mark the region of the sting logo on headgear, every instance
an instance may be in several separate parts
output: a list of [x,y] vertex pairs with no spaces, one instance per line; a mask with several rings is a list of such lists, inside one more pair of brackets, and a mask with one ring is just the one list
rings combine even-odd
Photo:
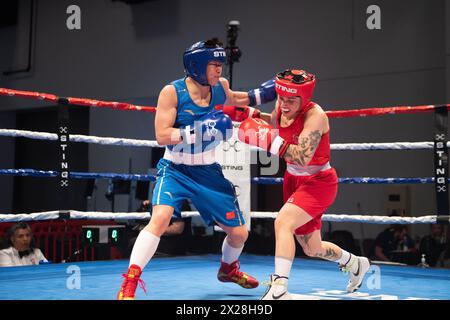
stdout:
[[277,89],[282,92],[285,93],[296,95],[298,91],[297,89],[293,88],[289,88],[278,83],[276,83],[276,89]]
[[277,74],[275,84],[275,90],[279,96],[292,97],[302,97],[302,106],[303,106],[309,103],[312,97],[316,81],[315,76],[303,70],[294,70],[288,69],[284,71]]
[[207,80],[206,71],[208,64],[212,61],[217,61],[223,64],[226,62],[226,53],[224,49],[220,44],[217,39],[214,39],[206,41],[201,41],[194,44],[185,51],[183,57],[183,61],[185,69],[186,74],[202,85],[205,86],[209,85]]

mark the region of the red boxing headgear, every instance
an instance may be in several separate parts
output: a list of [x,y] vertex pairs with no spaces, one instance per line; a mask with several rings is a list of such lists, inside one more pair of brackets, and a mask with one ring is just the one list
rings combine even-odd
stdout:
[[288,69],[283,72],[281,72],[276,75],[275,88],[276,91],[279,96],[292,97],[302,97],[302,102],[301,107],[309,103],[312,97],[316,81],[315,76],[303,70],[294,70]]

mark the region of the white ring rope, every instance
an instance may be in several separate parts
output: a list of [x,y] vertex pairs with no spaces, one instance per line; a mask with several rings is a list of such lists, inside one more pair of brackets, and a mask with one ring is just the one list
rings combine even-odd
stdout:
[[39,212],[27,214],[26,213],[18,214],[0,214],[0,222],[12,222],[31,221],[50,220],[59,218],[59,211],[47,211],[43,212]]
[[[377,216],[354,215],[344,214],[324,214],[321,220],[331,222],[354,222],[374,224],[432,224],[437,222],[437,215],[429,215],[418,217],[399,217]],[[107,220],[111,219],[122,220],[133,220],[150,219],[150,212],[88,212],[69,210],[70,219],[86,219]],[[47,211],[45,212],[38,212],[27,214],[0,214],[0,222],[9,222],[30,221],[49,220],[60,219],[60,213],[65,211]],[[276,218],[278,212],[251,212],[251,218]],[[199,216],[198,211],[182,211],[182,217],[188,217]],[[445,220],[449,220],[449,216],[445,216]]]
[[[331,150],[338,151],[354,150],[355,151],[378,150],[426,150],[434,148],[434,142],[394,142],[390,143],[345,143],[331,144],[330,146]],[[450,142],[447,142],[447,147],[450,147]]]
[[[331,150],[338,151],[344,151],[348,150],[355,151],[380,150],[420,150],[433,149],[434,145],[434,142],[394,142],[390,143],[347,143],[331,144],[330,146]],[[163,147],[153,140],[142,140],[122,138],[103,137],[80,135],[69,135],[70,141],[107,145],[146,147]],[[56,141],[58,138],[57,134],[51,133],[30,131],[10,129],[0,129],[0,136],[19,137],[44,140],[52,140]],[[257,147],[251,147],[251,150],[263,150]],[[447,142],[447,147],[450,147],[450,142]]]
[[[429,215],[418,217],[395,217],[372,215],[374,216],[366,215],[335,214],[324,214],[322,217],[322,221],[333,222],[354,222],[374,224],[427,224],[436,223],[437,215]],[[278,212],[255,212],[250,213],[252,218],[276,218]]]
[[[128,146],[147,147],[165,147],[158,144],[157,141],[145,140],[130,139],[124,138],[100,137],[96,136],[76,135],[70,134],[69,138],[71,142],[80,142],[97,144],[108,145]],[[0,136],[21,137],[33,139],[46,140],[52,140],[56,141],[58,138],[57,134],[52,133],[29,131],[22,130],[4,129],[0,129]]]

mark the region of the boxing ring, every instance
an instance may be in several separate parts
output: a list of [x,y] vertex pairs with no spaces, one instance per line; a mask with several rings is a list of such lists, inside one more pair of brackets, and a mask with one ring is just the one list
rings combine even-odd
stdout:
[[[360,290],[350,295],[344,291],[348,278],[338,270],[337,263],[307,258],[296,258],[292,268],[293,276],[289,283],[293,298],[301,300],[357,300],[438,299],[450,300],[450,270],[406,266],[373,264]],[[5,267],[0,269],[0,300],[103,300],[115,299],[122,280],[121,274],[128,268],[128,260],[82,261],[23,267]],[[196,256],[170,257],[154,257],[141,278],[147,283],[148,292],[137,291],[137,299],[167,300],[259,300],[265,290],[264,284],[253,290],[243,289],[233,284],[225,284],[217,281],[216,276],[220,255],[209,254]],[[150,219],[150,212],[83,212],[70,210],[17,214],[0,214],[0,223],[23,221],[47,221],[88,219],[101,220]],[[119,110],[131,110],[147,112],[156,112],[154,107],[137,106],[125,103],[111,102],[80,98],[62,98],[49,94],[0,88],[0,96],[20,97],[47,101],[61,105],[113,108]],[[416,217],[392,217],[355,214],[324,214],[323,221],[338,222],[352,222],[382,224],[415,224],[448,223],[449,215],[441,214]],[[152,175],[104,173],[69,172],[67,177],[62,176],[61,172],[22,168],[18,169],[0,169],[0,175],[64,178],[69,179],[101,179],[155,181]],[[446,135],[444,140],[425,142],[366,143],[332,144],[331,151],[405,150],[446,150],[448,146]],[[450,106],[430,106],[378,108],[327,112],[329,118],[414,113],[447,110]],[[420,178],[378,178],[360,177],[339,179],[339,184],[427,184],[434,183],[443,190],[442,178],[448,183],[447,173],[438,172],[443,176]],[[144,147],[161,147],[154,141],[89,136],[70,134],[69,142],[90,143],[108,145]],[[273,256],[250,255],[244,253],[240,259],[246,270],[262,282],[273,272]],[[57,141],[61,134],[10,129],[0,129],[0,136]],[[282,178],[252,177],[251,184],[282,184]],[[251,218],[276,218],[276,212],[251,212]],[[183,217],[196,216],[198,212],[182,212]]]

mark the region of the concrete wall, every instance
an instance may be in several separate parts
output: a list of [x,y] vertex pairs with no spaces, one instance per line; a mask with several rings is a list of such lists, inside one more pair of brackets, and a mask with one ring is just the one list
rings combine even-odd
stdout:
[[[168,82],[183,75],[181,58],[183,50],[195,41],[215,36],[225,40],[227,22],[238,19],[242,26],[237,43],[243,52],[241,60],[234,68],[234,89],[249,90],[286,67],[299,66],[314,72],[319,78],[314,99],[327,110],[332,110],[401,105],[442,104],[450,100],[449,91],[449,1],[438,0],[362,1],[276,1],[262,0],[213,2],[204,0],[190,1],[173,0],[148,2],[132,5],[106,0],[51,1],[41,0],[36,3],[32,72],[8,77],[0,75],[0,85],[8,87],[55,93],[59,95],[88,97],[155,105],[159,90]],[[432,114],[421,114],[331,120],[331,143],[360,142],[432,141],[434,119]],[[430,151],[382,151],[378,152],[332,152],[332,163],[343,177],[362,176],[385,177],[427,177],[433,175],[433,157]],[[90,135],[153,139],[153,115],[131,112],[91,109]],[[128,172],[128,160],[133,159],[133,172],[147,172],[151,152],[142,148],[124,148],[89,145],[90,171]],[[18,26],[0,29],[0,41],[6,45],[0,54],[1,69],[19,68],[26,63],[30,0],[21,0]],[[338,197],[330,212],[354,213],[359,202],[362,211],[372,214],[386,214],[386,187],[341,185]],[[436,211],[432,185],[426,186],[411,186],[411,215],[429,214]],[[66,26],[66,8],[73,3],[81,7],[81,30],[68,30]],[[381,30],[368,30],[366,26],[366,8],[373,3],[381,7]],[[2,98],[1,111],[35,107],[35,103],[18,99]],[[107,182],[102,182],[98,190],[97,210],[109,210],[109,203],[103,198]],[[350,228],[358,238],[361,229],[356,224],[333,224],[333,229]],[[365,236],[374,237],[383,226],[366,226]],[[427,226],[413,227],[420,235],[427,231]],[[0,147],[12,151],[11,146],[4,145],[3,138]],[[265,111],[271,110],[272,104],[261,107]],[[123,208],[127,200],[121,200],[118,205]]]

